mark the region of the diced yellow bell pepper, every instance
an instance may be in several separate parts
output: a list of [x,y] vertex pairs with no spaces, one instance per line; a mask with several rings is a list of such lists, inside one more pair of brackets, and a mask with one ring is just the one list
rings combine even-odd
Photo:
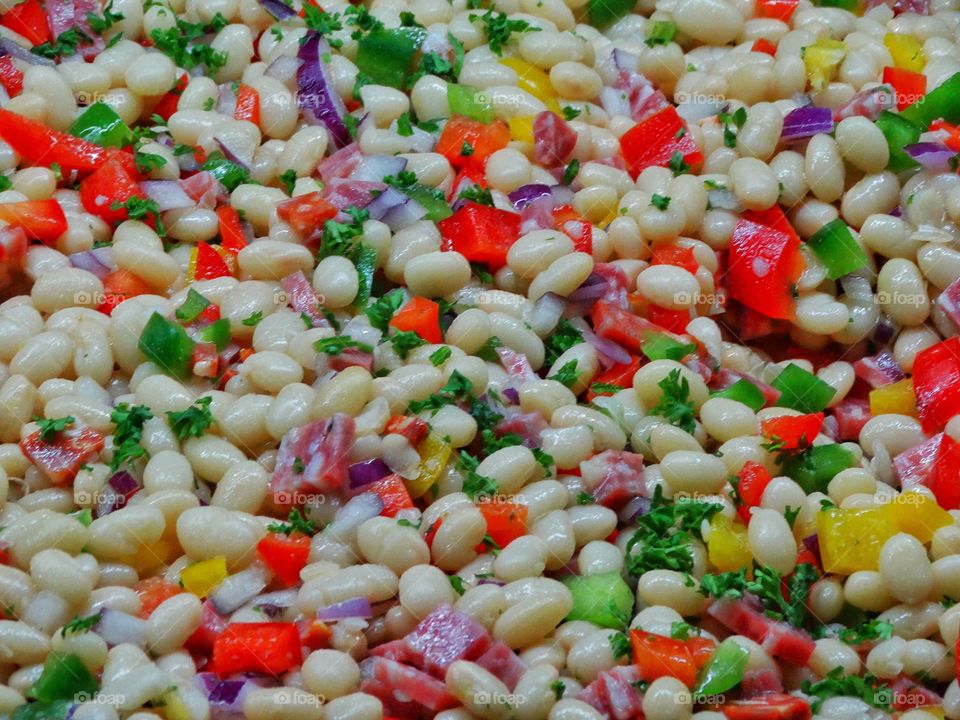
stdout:
[[922,709],[924,712],[933,716],[939,720],[945,720],[945,711],[940,705],[934,706],[927,705],[922,707]]
[[925,66],[926,58],[921,41],[913,35],[907,34],[887,33],[884,38],[884,43],[891,55],[895,67],[921,73]]
[[163,713],[166,720],[190,720],[193,716],[190,710],[177,692],[172,691],[162,695],[163,707]]
[[747,528],[743,525],[734,522],[724,515],[716,514],[711,521],[711,528],[707,545],[709,561],[715,566],[718,572],[736,571],[742,568],[749,568],[754,559],[749,549]]
[[915,396],[912,379],[903,380],[876,388],[869,392],[870,413],[874,416],[891,413],[916,416],[917,412]]
[[508,119],[508,126],[513,140],[523,142],[534,143],[533,130],[533,116],[516,116]]
[[820,90],[827,86],[835,77],[839,66],[846,54],[846,45],[841,41],[821,38],[811,45],[803,48],[803,57],[812,90]]
[[849,574],[861,570],[877,570],[882,545],[899,531],[885,507],[852,509],[831,508],[820,511],[817,520],[818,534],[824,571],[834,573]]
[[518,87],[532,95],[543,102],[549,110],[559,114],[560,110],[557,94],[553,88],[548,75],[542,70],[528,62],[519,58],[504,58],[499,61],[504,65],[514,70],[518,76]]
[[421,443],[418,448],[421,459],[420,472],[417,478],[407,481],[407,488],[411,498],[417,498],[423,495],[432,485],[438,481],[448,462],[452,452],[450,445],[442,440],[435,432],[431,432]]
[[939,506],[935,500],[924,494],[916,492],[905,492],[890,501],[884,508],[888,513],[892,522],[898,531],[911,534],[924,544],[929,543],[937,529],[951,525],[954,518],[945,510]]
[[186,590],[200,597],[207,597],[228,575],[225,556],[219,556],[190,565],[183,569],[180,574],[180,582]]

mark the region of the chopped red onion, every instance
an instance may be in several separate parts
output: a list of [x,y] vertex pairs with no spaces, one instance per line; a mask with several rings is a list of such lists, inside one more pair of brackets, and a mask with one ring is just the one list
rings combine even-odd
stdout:
[[219,86],[219,92],[215,108],[218,113],[231,117],[235,115],[238,97],[232,83],[224,83]]
[[344,120],[346,108],[336,89],[322,56],[330,51],[329,46],[317,32],[309,31],[297,55],[303,62],[297,71],[297,80],[299,88],[298,99],[305,118],[308,122],[325,125],[329,131],[336,147],[342,147],[350,143],[351,137]]
[[297,76],[297,72],[303,61],[296,57],[285,55],[280,55],[266,68],[265,74],[278,80],[289,88],[293,87]]
[[32,65],[41,65],[54,67],[56,63],[52,60],[33,53],[27,48],[19,44],[9,37],[0,36],[0,55],[9,55]]
[[529,318],[529,324],[538,335],[544,336],[553,330],[561,318],[567,306],[564,299],[552,292],[548,292],[543,295],[535,302]]
[[629,353],[618,344],[614,342],[596,335],[585,321],[581,318],[571,318],[570,323],[580,331],[585,341],[590,343],[596,349],[602,360],[606,359],[609,364],[629,364],[632,359]]
[[325,621],[335,621],[350,618],[356,618],[367,619],[373,617],[371,604],[368,598],[362,597],[358,597],[347,600],[319,609],[317,613],[317,619]]
[[186,192],[178,180],[147,180],[139,183],[141,189],[149,199],[157,203],[158,208],[162,212],[169,210],[191,208],[197,204]]
[[527,205],[540,199],[548,197],[552,200],[553,196],[550,186],[544,184],[537,183],[524,185],[508,194],[510,200],[518,211],[523,209]]
[[345,537],[356,530],[363,522],[377,516],[383,511],[384,505],[382,499],[374,493],[366,492],[352,498],[338,511],[334,520],[328,528],[336,536]]
[[821,556],[819,538],[817,534],[813,534],[804,538],[802,541],[803,546],[814,555],[818,563],[821,563]]
[[410,198],[392,186],[387,186],[381,193],[367,204],[365,208],[370,215],[370,219],[381,220],[388,211],[406,202]]
[[225,141],[219,137],[215,136],[214,141],[226,159],[235,164],[236,164],[249,171],[251,165],[253,161],[253,152],[252,148],[248,150],[240,150],[234,146],[232,147]]
[[643,496],[637,496],[630,499],[619,512],[619,517],[622,522],[631,523],[641,516],[649,512],[652,505],[651,499]]
[[960,329],[960,278],[955,280],[943,290],[937,299],[937,303],[958,329]]
[[427,210],[419,203],[410,197],[406,197],[403,202],[391,208],[382,216],[381,221],[388,225],[393,233],[411,225],[426,216]]
[[391,474],[391,470],[382,459],[378,458],[372,459],[352,464],[348,468],[349,485],[351,489],[357,489],[375,482]]
[[902,148],[907,154],[925,168],[937,172],[945,172],[952,169],[951,163],[958,153],[939,143],[929,142],[920,142],[906,145]]
[[707,194],[708,202],[708,206],[713,209],[721,209],[736,212],[744,210],[741,204],[731,190],[716,188],[708,190]]
[[266,586],[268,582],[268,571],[259,564],[254,564],[242,571],[229,576],[216,586],[209,598],[215,609],[222,614],[230,613],[238,609],[258,595]]
[[284,20],[296,15],[296,11],[289,5],[280,0],[260,0],[261,4],[266,11],[277,20]]
[[389,175],[396,176],[407,167],[407,159],[399,156],[379,155],[371,155],[363,157],[358,165],[350,175],[350,180],[359,180],[375,182],[382,182],[384,177]]
[[509,387],[504,389],[501,393],[503,397],[510,401],[511,404],[519,404],[520,400],[518,390],[515,388]]
[[83,251],[71,254],[69,257],[70,262],[73,267],[87,271],[102,279],[104,278],[116,269],[116,265],[112,261],[112,248],[98,248],[97,250],[111,250],[111,263],[104,262],[104,258],[98,255],[96,250],[88,251]]
[[781,141],[790,142],[808,138],[820,133],[829,133],[833,131],[834,124],[832,109],[810,105],[793,109],[785,116],[781,136]]

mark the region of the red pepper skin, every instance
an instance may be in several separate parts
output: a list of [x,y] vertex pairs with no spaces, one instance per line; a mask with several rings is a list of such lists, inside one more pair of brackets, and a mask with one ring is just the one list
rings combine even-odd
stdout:
[[960,413],[960,337],[955,336],[947,339],[918,353],[913,366],[913,381],[919,417],[924,431],[928,433],[934,433],[942,429],[951,418]]
[[222,676],[243,672],[251,672],[277,676],[299,666],[302,661],[300,634],[296,624],[279,622],[259,623],[231,623],[217,636],[213,646],[212,665],[213,671]]
[[614,303],[604,300],[598,300],[591,311],[591,318],[595,334],[621,345],[633,355],[639,356],[641,349],[641,344],[647,334],[651,332],[666,332],[663,327],[620,307]]
[[634,663],[639,667],[641,679],[649,683],[661,677],[674,677],[690,687],[696,682],[697,666],[687,642],[638,630],[630,630],[630,639],[633,652]]
[[125,157],[129,172],[134,175],[134,163],[132,154],[105,148],[74,136],[51,129],[44,124],[17,114],[5,109],[0,109],[0,137],[18,153],[25,163],[49,167],[53,163],[57,163],[65,174],[75,170],[84,175],[95,170],[112,157],[117,156],[123,162]]
[[95,453],[100,451],[104,445],[104,436],[90,427],[68,428],[61,432],[51,441],[41,440],[41,431],[36,431],[20,442],[20,450],[56,485],[63,486],[71,483],[83,463]]
[[251,86],[241,83],[237,92],[237,101],[234,116],[235,120],[240,120],[247,121],[259,126],[260,122],[260,97],[258,92]]
[[487,532],[493,540],[500,548],[504,547],[517,538],[527,533],[527,527],[528,507],[520,503],[493,501],[484,500],[476,505],[486,520]]
[[27,0],[16,5],[6,12],[0,20],[1,25],[19,34],[28,40],[34,45],[39,45],[52,40],[45,10],[39,0]]
[[[454,168],[471,168],[481,173],[486,160],[493,152],[506,147],[511,138],[508,126],[501,119],[487,125],[465,116],[455,115],[448,120],[440,137],[435,151],[445,156]],[[473,151],[464,155],[464,142]]]
[[[595,377],[591,384],[616,385],[623,388],[632,387],[632,381],[633,377],[639,369],[640,365],[639,357],[633,357],[630,363],[626,364],[615,364]],[[586,397],[586,401],[591,402],[596,396],[609,396],[615,393],[606,391],[597,393],[590,389]]]
[[290,587],[298,584],[300,580],[300,572],[307,563],[310,551],[310,538],[300,533],[292,533],[288,536],[281,533],[269,533],[257,543],[257,554],[268,566],[283,586]]
[[683,333],[692,318],[689,311],[672,310],[650,303],[647,310],[648,320],[665,329],[675,333]]
[[221,240],[221,247],[235,254],[244,248],[247,244],[242,228],[237,210],[232,205],[224,205],[217,208],[216,212],[219,222],[219,233]]
[[[131,198],[146,198],[135,178],[124,166],[119,159],[109,159],[80,184],[80,197],[83,207],[89,212],[99,217],[110,225],[115,225],[128,219],[128,210],[124,207],[113,209],[113,203],[123,204]],[[149,215],[143,220],[149,224],[154,223],[155,219]]]
[[127,270],[119,269],[107,275],[103,280],[105,297],[96,310],[110,316],[115,307],[128,298],[153,292],[152,288],[138,276]]
[[811,707],[800,698],[788,695],[778,694],[766,694],[753,699],[732,701],[722,706],[723,713],[728,720],[811,720]]
[[24,73],[14,65],[10,56],[4,56],[0,58],[0,83],[11,97],[15,97],[21,93],[23,88]]
[[902,110],[906,107],[919,101],[926,95],[927,85],[927,79],[924,74],[911,71],[906,69],[887,66],[883,69],[882,82],[893,86],[898,110]]
[[760,505],[763,493],[772,479],[769,473],[764,467],[753,461],[747,461],[738,474],[739,482],[737,487],[741,503],[737,508],[738,513],[745,523],[749,523],[751,515],[749,509]]
[[0,219],[12,226],[21,228],[29,239],[38,240],[48,245],[54,244],[57,240],[67,229],[67,222],[63,211],[58,201],[54,199],[32,200],[0,205]]
[[312,192],[280,202],[277,206],[277,213],[279,218],[288,224],[301,236],[308,237],[317,231],[321,230],[324,222],[336,216],[338,209],[328,201],[322,198],[319,192]]
[[438,226],[444,240],[444,249],[460,252],[468,261],[484,263],[494,272],[506,264],[507,253],[512,245],[520,236],[520,216],[515,213],[471,202],[468,202],[450,217],[439,222]]
[[443,338],[439,322],[439,304],[423,297],[415,296],[408,301],[391,319],[389,325],[399,331],[410,331],[414,332],[429,343],[437,344],[442,342]]
[[769,210],[761,212],[745,211],[735,227],[730,244],[728,263],[728,288],[732,297],[753,310],[774,319],[789,319],[793,317],[795,302],[794,298],[795,284],[802,270],[802,258],[799,252],[800,240],[777,205]]
[[620,138],[621,152],[632,176],[636,178],[643,169],[652,166],[667,167],[676,152],[683,156],[684,162],[694,168],[699,166],[703,160],[703,156],[695,142],[686,130],[683,122],[673,106],[668,106],[639,123]]
[[219,277],[232,276],[233,274],[230,267],[224,257],[212,246],[205,242],[198,242],[196,249],[197,254],[196,259],[196,265],[194,273],[194,279],[199,280],[213,279]]
[[790,19],[796,10],[799,4],[799,0],[759,0],[756,5],[757,17],[776,19],[786,22]]
[[776,45],[770,41],[764,38],[760,38],[755,40],[751,49],[754,52],[761,52],[773,56],[776,54]]
[[140,600],[141,606],[139,617],[145,619],[162,603],[168,599],[185,591],[178,584],[165,580],[159,576],[153,576],[137,582],[133,587]]
[[177,83],[174,88],[162,96],[153,109],[153,113],[161,117],[166,121],[178,108],[179,100],[188,83],[188,75],[184,72],[178,79]]
[[693,274],[697,272],[699,264],[695,257],[693,248],[681,246],[668,242],[655,244],[652,249],[651,265],[673,265],[684,269]]
[[770,440],[776,440],[782,443],[783,449],[791,450],[809,446],[819,433],[824,421],[824,412],[801,415],[793,416],[780,416],[764,419],[761,423],[761,430],[764,437]]
[[397,474],[391,474],[369,485],[366,489],[381,498],[384,507],[380,514],[387,517],[394,517],[402,510],[415,508],[403,480]]
[[425,421],[415,416],[393,415],[388,421],[385,427],[384,434],[397,434],[402,435],[407,438],[412,447],[417,447],[426,437],[429,432],[429,424]]

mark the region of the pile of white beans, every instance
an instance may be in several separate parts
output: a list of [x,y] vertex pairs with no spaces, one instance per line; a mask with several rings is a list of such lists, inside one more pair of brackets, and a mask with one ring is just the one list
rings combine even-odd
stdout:
[[[94,631],[62,635],[63,625],[106,608],[139,614],[138,580],[157,575],[175,582],[188,564],[224,555],[231,575],[257,562],[255,545],[284,513],[269,495],[279,443],[288,431],[342,411],[356,418],[358,436],[350,461],[399,458],[412,449],[402,436],[383,434],[388,418],[438,391],[456,371],[471,381],[475,396],[511,385],[504,368],[474,355],[495,335],[546,378],[573,360],[580,375],[571,389],[550,378],[523,382],[518,406],[547,420],[539,442],[556,463],[548,472],[525,446],[503,448],[483,459],[477,471],[528,508],[528,533],[495,554],[475,551],[487,532],[485,518],[463,489],[464,471],[451,460],[416,525],[378,516],[345,537],[326,530],[315,535],[290,620],[359,595],[390,607],[366,625],[334,624],[330,649],[315,650],[275,687],[254,690],[243,705],[249,720],[383,720],[381,700],[360,691],[360,662],[374,646],[402,637],[445,602],[474,618],[517,652],[529,668],[514,690],[473,662],[452,665],[445,684],[464,707],[438,713],[437,720],[598,720],[604,716],[573,696],[601,673],[630,659],[613,657],[611,630],[566,618],[574,602],[558,571],[624,574],[630,530],[610,508],[577,502],[583,479],[567,472],[605,449],[642,453],[648,492],[716,495],[734,519],[727,480],[752,460],[775,476],[749,522],[749,550],[757,561],[788,574],[825,498],[843,508],[873,507],[899,494],[891,458],[927,439],[915,417],[891,414],[873,417],[849,448],[860,461],[812,496],[780,471],[758,428],[762,419],[796,412],[712,398],[701,375],[670,359],[643,364],[628,388],[594,406],[578,400],[602,368],[594,345],[579,343],[546,368],[544,340],[551,329],[530,324],[535,301],[548,292],[567,297],[603,262],[626,273],[630,290],[665,308],[693,312],[686,330],[720,366],[770,382],[785,366],[740,343],[705,299],[722,291],[721,258],[740,214],[708,205],[704,179],[726,186],[744,209],[763,210],[779,203],[803,240],[841,216],[871,259],[860,272],[873,292],[851,298],[807,247],[789,341],[814,352],[839,345],[838,359],[815,373],[836,391],[830,407],[843,401],[855,383],[853,362],[882,317],[896,327],[889,348],[907,374],[918,352],[957,332],[935,299],[960,273],[960,182],[956,174],[889,172],[887,142],[872,121],[858,116],[789,149],[779,140],[784,118],[809,88],[801,49],[820,39],[843,40],[848,49],[833,81],[810,95],[815,105],[835,108],[875,84],[892,60],[883,35],[908,33],[922,41],[929,90],[960,70],[959,0],[931,0],[930,15],[899,14],[883,3],[859,15],[802,1],[789,23],[755,16],[754,0],[640,0],[633,12],[605,31],[577,22],[586,0],[497,0],[496,8],[540,30],[515,34],[503,51],[545,71],[561,105],[574,108],[578,174],[571,205],[593,225],[592,253],[577,252],[564,234],[540,229],[519,238],[489,287],[480,283],[462,254],[443,250],[437,225],[422,220],[394,233],[382,221],[365,220],[362,237],[386,279],[419,295],[456,301],[456,317],[444,335],[450,358],[436,367],[429,358],[440,346],[419,346],[403,360],[387,342],[375,348],[375,375],[358,366],[318,376],[316,341],[336,334],[329,328],[308,328],[288,304],[279,279],[301,270],[340,321],[364,314],[351,306],[360,279],[352,261],[338,256],[321,260],[277,214],[281,174],[295,172],[294,196],[317,190],[316,166],[335,149],[324,127],[305,123],[293,92],[264,71],[278,56],[295,56],[305,31],[299,19],[280,24],[254,0],[112,0],[122,38],[88,62],[24,65],[24,91],[3,106],[63,132],[92,100],[105,101],[131,126],[149,124],[153,106],[182,73],[167,56],[140,42],[176,19],[208,23],[218,12],[229,22],[209,43],[229,59],[212,77],[192,76],[167,127],[174,141],[215,151],[219,141],[254,150],[250,176],[228,199],[253,229],[257,240],[238,253],[238,276],[188,282],[190,248],[219,234],[217,214],[201,207],[163,213],[170,250],[151,227],[129,219],[114,229],[84,210],[77,194],[46,167],[22,167],[17,153],[0,141],[0,168],[13,181],[0,203],[57,198],[69,225],[54,247],[30,246],[23,267],[30,291],[0,303],[0,541],[9,545],[10,561],[0,572],[0,717],[23,704],[49,653],[76,654],[101,681],[103,700],[81,704],[72,720],[206,720],[211,714],[185,641],[202,623],[201,599],[185,591],[161,603],[148,617],[145,646],[109,645]],[[833,638],[819,639],[808,668],[785,667],[747,637],[732,636],[749,651],[748,669],[775,671],[790,691],[835,669],[889,680],[905,674],[947,684],[943,717],[960,720],[960,695],[953,654],[960,629],[960,604],[945,610],[941,597],[960,598],[960,512],[954,524],[937,530],[928,546],[901,532],[886,542],[878,569],[824,577],[813,586],[808,602],[816,619],[829,624],[848,605],[893,623],[894,635],[863,654]],[[609,55],[623,49],[668,98],[720,98],[748,113],[731,149],[715,116],[689,125],[705,159],[697,175],[649,167],[635,179],[611,163],[634,119],[605,113],[597,96],[615,74]],[[138,350],[138,338],[152,312],[171,316],[192,288],[219,306],[235,341],[253,349],[222,389],[168,377]],[[547,108],[490,49],[465,0],[372,0],[369,11],[391,28],[403,11],[459,40],[467,51],[459,81],[487,91],[499,119],[533,115]],[[393,121],[410,110],[423,120],[449,117],[445,81],[427,74],[409,92],[365,84],[359,94],[369,121],[356,139],[364,154],[401,154],[421,183],[450,192],[457,173],[440,153],[416,153]],[[39,428],[34,419],[69,416],[107,436],[106,447],[68,486],[56,485],[27,459],[17,444]],[[71,512],[94,507],[112,472],[112,408],[122,402],[150,407],[141,442],[148,454],[134,469],[144,488],[127,505],[84,526]],[[654,570],[638,578],[632,628],[669,635],[672,623],[703,617],[708,600],[677,571]],[[140,276],[155,293],[128,299],[107,316],[95,310],[105,291],[98,276],[72,266],[67,256],[111,241],[117,266]],[[487,160],[486,178],[498,206],[509,207],[504,194],[530,183],[557,181],[533,159],[532,144],[514,140]],[[696,709],[680,681],[662,677],[648,686],[642,706],[647,720],[722,720],[722,712]],[[648,413],[663,395],[658,382],[677,369],[688,382],[698,421],[692,434]],[[209,110],[223,82],[250,84],[261,98],[260,126]],[[455,450],[472,444],[479,429],[470,413],[450,404],[427,418]],[[205,435],[179,442],[165,417],[207,396],[215,422]],[[349,27],[328,65],[337,91],[349,100],[358,74]],[[692,248],[698,269],[648,264],[655,242]],[[842,697],[825,701],[816,716],[825,720],[868,717],[862,700]],[[167,160],[150,178],[179,178],[173,150],[153,141],[141,149]],[[657,20],[673,20],[679,31],[674,41],[648,47],[643,38]],[[694,539],[694,579],[712,571],[703,542]],[[245,605],[229,621],[263,621],[263,615]],[[919,709],[899,715],[904,720],[932,720],[942,716]],[[312,509],[321,525],[332,520],[337,504]],[[776,43],[776,56],[750,50],[758,38]],[[176,719],[151,701],[177,697]],[[654,193],[673,199],[664,210],[650,204]],[[454,573],[466,583],[462,597],[450,584]],[[442,524],[429,546],[423,536],[441,518]],[[330,0],[323,9],[342,12],[347,2]],[[960,442],[960,419],[945,430]],[[791,528],[783,514],[802,508]],[[198,481],[211,490],[201,503]]]

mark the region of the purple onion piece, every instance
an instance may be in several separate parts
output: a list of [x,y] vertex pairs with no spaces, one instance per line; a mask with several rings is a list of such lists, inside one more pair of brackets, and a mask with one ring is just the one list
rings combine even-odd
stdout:
[[791,111],[785,116],[781,136],[782,140],[788,142],[809,138],[819,133],[831,133],[834,126],[833,113],[830,108],[817,107],[809,105],[802,107],[798,107]]
[[306,39],[299,49],[298,56],[303,62],[297,71],[297,81],[299,88],[299,103],[306,119],[314,124],[322,124],[326,126],[338,148],[350,144],[351,138],[343,117],[347,114],[345,105],[336,90],[328,69],[321,56],[329,51],[329,47],[317,32],[311,31],[306,35]]
[[817,534],[813,534],[803,539],[802,542],[805,548],[811,552],[816,558],[818,563],[822,564],[819,538]]
[[10,38],[0,36],[0,54],[5,55],[9,55],[33,65],[56,66],[54,61],[33,53],[27,48],[20,45]]
[[87,271],[101,279],[105,277],[115,269],[102,262],[92,251],[81,251],[70,255],[68,259],[73,267]]
[[519,404],[520,400],[518,390],[515,388],[509,387],[504,389],[500,394],[507,399],[513,404]]
[[390,469],[382,459],[378,458],[352,464],[348,468],[349,483],[351,489],[357,489],[375,482],[390,474]]
[[552,198],[553,196],[550,186],[543,184],[536,183],[522,186],[516,190],[508,194],[509,199],[517,210],[520,210],[529,204],[541,198],[548,197]]
[[957,153],[941,144],[934,142],[921,142],[907,145],[902,148],[908,155],[925,168],[937,172],[945,172],[951,169],[951,161],[956,157]]
[[266,11],[277,20],[284,20],[296,15],[296,11],[281,0],[261,0],[261,4]]
[[218,683],[210,693],[208,698],[209,702],[213,703],[230,705],[235,702],[246,682],[238,680],[225,680]]
[[319,609],[317,613],[317,618],[324,621],[332,621],[350,618],[358,618],[367,619],[373,617],[370,601],[364,597],[357,597]]

